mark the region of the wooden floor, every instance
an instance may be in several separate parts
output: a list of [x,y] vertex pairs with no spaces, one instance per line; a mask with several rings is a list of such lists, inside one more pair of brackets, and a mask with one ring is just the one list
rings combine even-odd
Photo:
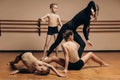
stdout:
[[[20,54],[18,53],[0,53],[0,80],[120,80],[120,52],[95,52],[96,55],[100,57],[108,63],[111,64],[107,67],[99,67],[99,65],[91,61],[90,60],[86,66],[82,69],[77,71],[73,70],[74,71],[69,71],[65,76],[64,78],[58,77],[51,71],[49,75],[47,76],[42,76],[31,74],[23,74],[9,75],[9,74],[11,71],[10,67],[7,65],[7,61],[8,62],[14,59],[16,55]],[[42,53],[34,53],[34,55],[38,58],[42,56]],[[62,72],[61,67],[58,64],[57,67],[60,67],[60,68],[56,69],[60,72]],[[59,53],[58,56],[63,57],[62,53]],[[55,66],[57,66],[55,65],[57,64],[51,64]],[[54,55],[53,53],[52,55]],[[20,63],[19,65],[21,65]]]

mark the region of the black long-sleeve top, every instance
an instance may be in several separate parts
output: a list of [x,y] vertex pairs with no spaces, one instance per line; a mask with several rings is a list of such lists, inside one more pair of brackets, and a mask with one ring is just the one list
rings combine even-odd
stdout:
[[83,33],[85,37],[86,40],[89,40],[88,35],[89,35],[89,31],[90,19],[91,13],[92,15],[91,8],[93,8],[93,9],[96,13],[96,9],[95,4],[93,1],[90,1],[86,8],[81,11],[76,15],[71,19],[73,20],[71,20],[67,23],[71,25],[69,28],[75,31],[76,30],[78,26],[83,25]]

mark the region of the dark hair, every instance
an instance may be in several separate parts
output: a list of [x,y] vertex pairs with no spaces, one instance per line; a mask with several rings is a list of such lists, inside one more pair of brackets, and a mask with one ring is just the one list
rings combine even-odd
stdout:
[[40,76],[48,75],[50,72],[50,67],[45,66],[48,68],[46,70],[41,72],[42,73],[36,73],[36,75],[42,75]]
[[50,67],[47,67],[47,68],[46,72],[43,72],[39,75],[48,75],[50,72]]
[[50,8],[53,8],[53,5],[59,5],[56,3],[51,3],[50,6]]
[[70,35],[73,35],[73,31],[71,30],[66,30],[64,34],[63,32],[63,37],[66,41],[68,39]]

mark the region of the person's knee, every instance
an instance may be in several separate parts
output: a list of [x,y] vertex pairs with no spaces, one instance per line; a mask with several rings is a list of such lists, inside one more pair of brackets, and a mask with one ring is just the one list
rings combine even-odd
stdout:
[[92,52],[88,52],[89,56],[92,57],[93,55],[93,53]]
[[52,56],[53,59],[54,57],[54,59],[58,57],[54,56]]
[[52,61],[56,61],[57,59],[57,57],[56,56],[52,56]]

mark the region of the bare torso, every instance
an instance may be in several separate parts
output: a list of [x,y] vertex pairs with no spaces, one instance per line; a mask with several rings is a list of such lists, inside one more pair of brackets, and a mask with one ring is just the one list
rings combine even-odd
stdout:
[[47,15],[49,16],[48,17],[49,21],[48,19],[48,24],[51,28],[52,27],[58,26],[58,17],[60,17],[56,14],[51,13]]
[[42,62],[40,61],[36,58],[33,56],[31,52],[26,52],[26,53],[22,55],[22,60],[25,66],[27,67],[30,72],[34,72],[36,70],[35,67],[34,63],[36,63],[40,64]]
[[72,41],[68,41],[68,42],[62,44],[65,45],[66,49],[67,48],[69,55],[69,61],[73,63],[77,62],[80,58],[79,59],[78,52],[78,46],[76,42]]

